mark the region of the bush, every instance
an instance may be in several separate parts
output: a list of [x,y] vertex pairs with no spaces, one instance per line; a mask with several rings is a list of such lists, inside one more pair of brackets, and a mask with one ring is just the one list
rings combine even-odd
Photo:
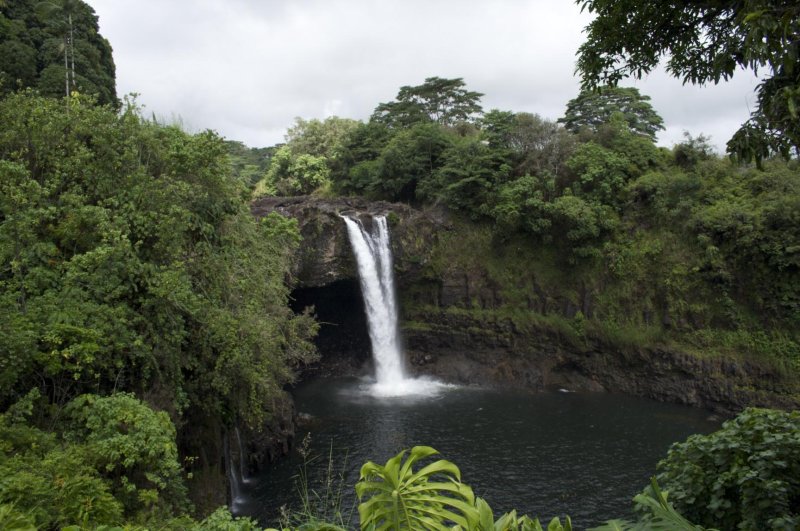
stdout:
[[671,448],[666,459],[659,463],[658,481],[670,494],[670,500],[678,511],[694,522],[723,529],[797,529],[800,524],[800,412],[786,412],[749,408],[736,418],[723,424],[723,429],[709,435],[695,435]]
[[168,514],[188,509],[185,489],[178,460],[174,426],[166,412],[156,412],[130,394],[119,393],[108,397],[92,395],[80,395],[66,406],[65,411],[72,422],[72,428],[67,434],[70,441],[84,444],[86,458],[111,484],[115,497],[122,502],[129,513],[149,507],[166,509]]

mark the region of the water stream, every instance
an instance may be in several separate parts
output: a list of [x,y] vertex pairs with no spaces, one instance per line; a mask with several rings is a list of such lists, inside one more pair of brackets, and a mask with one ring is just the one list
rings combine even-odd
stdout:
[[356,261],[368,325],[368,329],[375,366],[375,382],[368,391],[375,396],[433,395],[445,386],[440,383],[426,378],[410,378],[405,375],[403,355],[398,330],[398,317],[393,274],[393,266],[388,225],[385,215],[372,217],[370,231],[360,219],[343,216]]

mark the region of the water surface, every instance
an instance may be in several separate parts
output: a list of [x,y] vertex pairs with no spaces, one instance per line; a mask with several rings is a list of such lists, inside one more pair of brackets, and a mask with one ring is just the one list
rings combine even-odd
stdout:
[[[720,427],[706,411],[628,396],[591,393],[551,393],[537,394],[469,388],[443,389],[434,396],[382,398],[364,392],[368,384],[354,380],[329,380],[306,383],[294,392],[298,410],[311,418],[296,440],[311,432],[311,453],[319,457],[309,466],[310,488],[320,489],[331,448],[336,470],[344,468],[346,509],[356,503],[353,489],[361,465],[369,459],[382,464],[400,450],[417,445],[432,446],[461,469],[462,481],[470,485],[476,494],[487,500],[497,515],[512,509],[548,520],[553,516],[569,514],[578,530],[609,519],[629,516],[631,498],[645,487],[672,442],[681,441],[692,433],[708,433]],[[264,524],[274,524],[281,505],[297,504],[294,480],[302,459],[297,455],[274,465],[247,483],[245,493],[235,506],[236,512],[257,517]]]

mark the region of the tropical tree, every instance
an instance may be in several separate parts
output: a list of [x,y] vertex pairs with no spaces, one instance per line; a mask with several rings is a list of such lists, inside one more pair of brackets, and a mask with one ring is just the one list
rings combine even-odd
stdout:
[[591,90],[582,90],[578,97],[568,102],[565,116],[559,119],[558,123],[563,123],[566,129],[575,133],[585,130],[596,131],[603,125],[608,123],[614,114],[621,114],[630,130],[636,134],[646,137],[654,141],[658,130],[663,130],[663,120],[655,111],[649,103],[650,97],[642,94],[636,88],[608,86]]
[[286,143],[294,154],[307,154],[324,157],[328,159],[336,159],[341,151],[342,145],[349,136],[359,125],[360,121],[334,116],[322,120],[316,119],[307,120],[297,117],[293,126],[288,129],[285,137]]
[[315,190],[328,184],[330,171],[326,163],[326,158],[322,156],[316,156],[308,153],[294,154],[289,145],[284,145],[276,151],[270,162],[270,166],[264,179],[256,188],[255,195],[266,195],[275,194],[284,196],[309,194]]
[[531,174],[538,175],[548,171],[551,175],[561,175],[566,168],[565,163],[576,145],[576,139],[562,126],[555,122],[543,118],[536,114],[522,112],[518,113],[507,111],[491,110],[484,115],[481,121],[482,132],[490,147],[497,152],[507,151],[512,163],[512,173],[516,176]]
[[492,201],[498,185],[506,181],[511,167],[509,161],[500,150],[493,150],[477,137],[455,137],[451,145],[443,152],[439,162],[439,166],[428,179],[421,181],[417,195],[426,200],[442,201],[451,208],[460,209],[475,217],[480,214],[487,214],[486,210]]
[[419,184],[431,178],[441,163],[442,154],[452,143],[452,135],[434,123],[421,123],[396,133],[381,151],[377,159],[362,162],[353,167],[350,172],[352,180],[364,183],[368,194],[393,200],[412,201],[417,199],[417,188]]
[[115,69],[110,43],[99,34],[98,19],[92,8],[81,0],[17,0],[0,7],[0,94],[12,92],[20,88],[37,88],[44,96],[61,97],[76,90],[86,94],[96,94],[100,104],[117,104],[115,81]]
[[405,127],[423,121],[431,121],[444,126],[452,126],[471,120],[483,111],[478,101],[484,94],[467,90],[463,78],[448,79],[430,76],[422,85],[401,87],[395,101],[378,104],[370,120],[385,123],[393,127]]
[[784,0],[751,0],[744,2],[725,2],[682,0],[675,2],[642,2],[635,0],[576,0],[579,5],[596,16],[586,28],[587,40],[579,49],[577,67],[586,90],[602,85],[614,85],[628,77],[641,78],[653,70],[665,55],[669,57],[666,64],[667,71],[685,82],[701,84],[731,79],[737,70],[744,68],[754,72],[767,71],[757,90],[758,104],[751,117],[728,142],[728,152],[743,159],[759,161],[775,151],[787,157],[800,149],[800,49],[800,3]]
[[36,5],[37,14],[42,18],[55,21],[53,25],[58,28],[63,28],[63,43],[61,47],[63,51],[64,58],[65,80],[65,96],[69,96],[71,91],[76,88],[74,32],[73,17],[77,16],[79,10],[83,3],[79,0],[46,0]]

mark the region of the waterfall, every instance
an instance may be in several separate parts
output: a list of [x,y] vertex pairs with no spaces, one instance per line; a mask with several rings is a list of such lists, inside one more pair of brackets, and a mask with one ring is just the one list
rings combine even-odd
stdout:
[[370,230],[358,219],[342,216],[346,224],[349,238],[356,260],[367,320],[375,368],[376,383],[372,390],[373,394],[384,396],[398,396],[412,394],[427,394],[443,385],[430,380],[407,378],[405,374],[402,349],[400,345],[398,329],[398,314],[393,275],[393,264],[387,220],[385,216],[373,216]]
[[235,433],[238,447],[239,463],[239,473],[241,484],[248,484],[250,480],[249,479],[247,474],[248,468],[246,460],[247,458],[243,445],[239,427],[238,428],[238,424],[235,428]]
[[226,433],[224,437],[223,447],[226,472],[230,487],[231,509],[234,511],[241,498],[242,491],[241,476],[240,472],[236,470],[236,466],[232,458],[228,434]]
[[402,354],[399,344],[397,324],[397,310],[392,269],[393,265],[389,241],[388,225],[384,216],[373,218],[371,233],[367,231],[361,221],[345,217],[349,237],[356,259],[365,307],[376,372],[376,379],[379,385],[388,385],[405,380],[402,359]]

